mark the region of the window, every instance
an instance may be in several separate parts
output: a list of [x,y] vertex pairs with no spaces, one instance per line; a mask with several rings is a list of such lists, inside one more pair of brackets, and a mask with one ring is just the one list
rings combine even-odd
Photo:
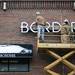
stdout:
[[21,72],[19,71],[24,72],[22,71],[27,72],[29,71],[29,59],[0,59],[0,71],[3,72],[16,72],[18,71]]
[[0,45],[0,72],[21,72],[19,71],[23,72],[27,72],[30,71],[30,61],[32,58],[32,50],[33,46],[30,44],[21,44],[15,45],[17,44],[13,45]]

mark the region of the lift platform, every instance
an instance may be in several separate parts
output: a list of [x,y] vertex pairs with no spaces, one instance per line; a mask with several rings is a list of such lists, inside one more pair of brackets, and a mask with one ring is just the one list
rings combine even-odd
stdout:
[[[75,54],[75,43],[73,43],[74,40],[72,42],[69,42],[69,43],[61,43],[61,35],[52,35],[51,34],[50,35],[48,34],[48,35],[44,35],[47,36],[45,38],[47,37],[47,39],[45,39],[45,41],[41,41],[39,38],[37,39],[37,48],[38,48],[38,50],[45,50],[48,54],[55,58],[56,60],[45,67],[44,67],[44,69],[49,75],[62,75],[53,71],[51,69],[56,66],[57,66],[58,64],[62,62],[65,65],[72,71],[66,75],[75,75],[75,64],[73,64],[73,63],[67,60],[67,58],[71,57],[73,55]],[[60,56],[61,55],[56,53],[56,52],[52,51],[53,48],[54,50],[60,49],[60,50],[64,49],[64,52],[66,49],[71,50],[70,51],[62,56]],[[58,37],[58,40],[57,40],[57,37]],[[52,39],[54,42],[52,42]],[[59,39],[60,41],[58,41]],[[50,40],[51,40],[51,43]],[[47,40],[49,40],[47,41]],[[68,36],[68,35],[67,35]],[[74,37],[74,36],[73,36]],[[56,41],[55,40],[56,40]],[[57,42],[56,41],[57,41]]]

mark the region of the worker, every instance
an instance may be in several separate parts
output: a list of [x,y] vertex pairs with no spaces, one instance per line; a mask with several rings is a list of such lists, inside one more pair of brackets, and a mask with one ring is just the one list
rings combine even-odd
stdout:
[[64,23],[61,27],[61,42],[64,43],[69,43],[70,41],[70,37],[71,25],[70,27],[69,22],[66,18],[64,21]]
[[45,27],[46,22],[44,17],[40,15],[40,12],[36,12],[36,21],[38,32],[38,38],[39,38],[43,41],[44,41],[44,37]]

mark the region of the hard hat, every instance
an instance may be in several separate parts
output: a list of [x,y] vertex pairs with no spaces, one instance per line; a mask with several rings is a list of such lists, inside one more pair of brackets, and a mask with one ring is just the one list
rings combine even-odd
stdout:
[[65,19],[64,22],[69,22],[68,19]]
[[40,12],[36,12],[36,15],[40,15]]

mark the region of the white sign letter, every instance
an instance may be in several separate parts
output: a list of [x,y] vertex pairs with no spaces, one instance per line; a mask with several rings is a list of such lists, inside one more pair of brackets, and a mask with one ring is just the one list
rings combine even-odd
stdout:
[[75,22],[71,22],[71,31],[74,32],[75,28]]
[[28,24],[27,22],[21,22],[21,32],[23,33],[27,33],[29,31]]
[[[30,25],[30,29],[33,33],[37,33],[37,30],[35,30],[33,29],[33,25],[35,25],[36,24],[36,22],[34,22]],[[37,28],[34,28],[37,29]],[[35,26],[36,27],[36,26]]]
[[[55,32],[59,32],[61,30],[61,26],[59,22],[52,22],[52,31]],[[55,25],[56,25],[56,26],[55,27]]]

